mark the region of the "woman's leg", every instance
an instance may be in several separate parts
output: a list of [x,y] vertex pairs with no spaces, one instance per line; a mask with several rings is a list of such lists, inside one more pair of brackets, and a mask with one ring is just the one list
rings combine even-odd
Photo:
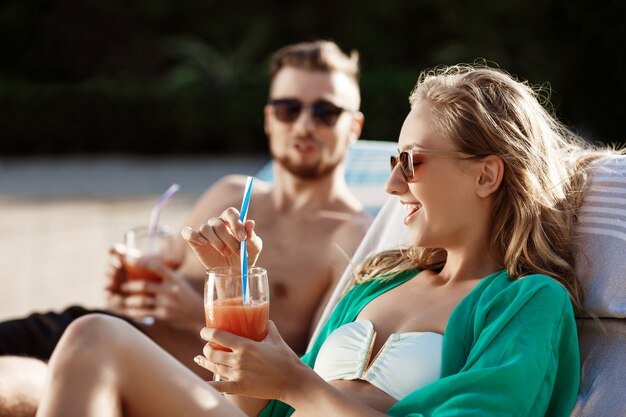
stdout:
[[155,344],[151,340],[128,324],[119,319],[98,315],[91,315],[78,320],[70,326],[62,338],[51,358],[48,379],[37,415],[46,417],[79,415],[84,417],[107,416],[203,416],[244,416],[243,413],[196,375]]

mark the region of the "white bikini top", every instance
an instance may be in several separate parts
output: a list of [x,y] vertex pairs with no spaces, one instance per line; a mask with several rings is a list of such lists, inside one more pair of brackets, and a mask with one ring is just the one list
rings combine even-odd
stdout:
[[359,320],[339,327],[327,337],[316,358],[314,369],[325,381],[359,379],[367,381],[397,400],[401,399],[412,392],[440,378],[443,335],[432,332],[419,332],[393,333],[387,340],[371,364],[367,366],[372,353],[376,333],[371,322],[367,320]]

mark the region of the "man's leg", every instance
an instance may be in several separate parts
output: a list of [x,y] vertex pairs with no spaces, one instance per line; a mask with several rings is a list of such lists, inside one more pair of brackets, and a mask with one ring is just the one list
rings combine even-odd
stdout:
[[12,356],[4,356],[0,358],[0,417],[31,417],[35,416],[39,399],[41,395],[46,377],[47,371],[47,365],[42,361],[38,359]]
[[1,322],[0,329],[0,417],[10,416],[31,417],[35,415],[42,388],[45,382],[47,367],[46,363],[60,338],[67,327],[73,320],[91,312],[81,307],[71,307],[61,312],[36,313],[24,318]]
[[101,311],[90,310],[76,306],[72,306],[61,312],[34,313],[27,317],[8,321],[0,322],[0,417],[11,416],[34,416],[46,376],[47,362],[61,337],[69,325],[75,320],[88,314]]
[[101,311],[90,310],[77,306],[72,306],[61,312],[34,313],[24,318],[0,322],[0,355],[26,356],[47,361],[66,328],[76,319],[87,314]]

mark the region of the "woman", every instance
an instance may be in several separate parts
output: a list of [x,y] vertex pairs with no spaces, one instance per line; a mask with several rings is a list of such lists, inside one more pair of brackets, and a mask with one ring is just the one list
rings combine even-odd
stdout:
[[[229,379],[207,385],[129,326],[112,318],[93,316],[77,322],[67,332],[52,359],[50,379],[38,415],[45,416],[67,415],[234,416],[248,415],[285,416],[297,409],[295,415],[398,416],[476,415],[568,416],[575,403],[579,380],[579,352],[572,304],[580,308],[582,295],[574,270],[570,239],[589,164],[609,151],[593,151],[543,109],[531,88],[496,69],[454,66],[423,73],[410,97],[411,110],[402,127],[398,147],[400,155],[392,158],[392,173],[385,187],[408,209],[404,222],[413,235],[412,247],[381,253],[367,260],[357,271],[357,284],[341,301],[310,352],[300,360],[283,342],[272,323],[264,342],[253,342],[219,330],[203,329],[202,338],[231,348],[233,352],[214,351],[207,343],[198,364]],[[244,230],[254,260],[262,247],[251,220],[243,225],[231,209],[198,230],[182,232],[201,259],[206,244],[219,249],[227,256],[237,256],[238,232]],[[227,400],[218,391],[240,394]]]

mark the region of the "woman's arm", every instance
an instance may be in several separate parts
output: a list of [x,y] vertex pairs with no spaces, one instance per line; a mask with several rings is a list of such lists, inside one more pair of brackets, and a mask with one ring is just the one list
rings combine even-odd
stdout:
[[[286,344],[280,336],[274,324],[270,320],[268,335],[264,341],[257,342],[215,329],[204,328],[201,333],[203,339],[230,348],[232,353],[214,349],[207,343],[204,349],[204,356],[197,356],[196,363],[221,376],[226,380],[211,383],[213,387],[222,392],[256,398],[275,399],[288,404],[297,410],[295,415],[306,416],[326,416],[339,415],[348,417],[355,416],[384,416],[384,414],[352,399],[330,385],[302,361]],[[239,399],[245,403],[247,399]]]

